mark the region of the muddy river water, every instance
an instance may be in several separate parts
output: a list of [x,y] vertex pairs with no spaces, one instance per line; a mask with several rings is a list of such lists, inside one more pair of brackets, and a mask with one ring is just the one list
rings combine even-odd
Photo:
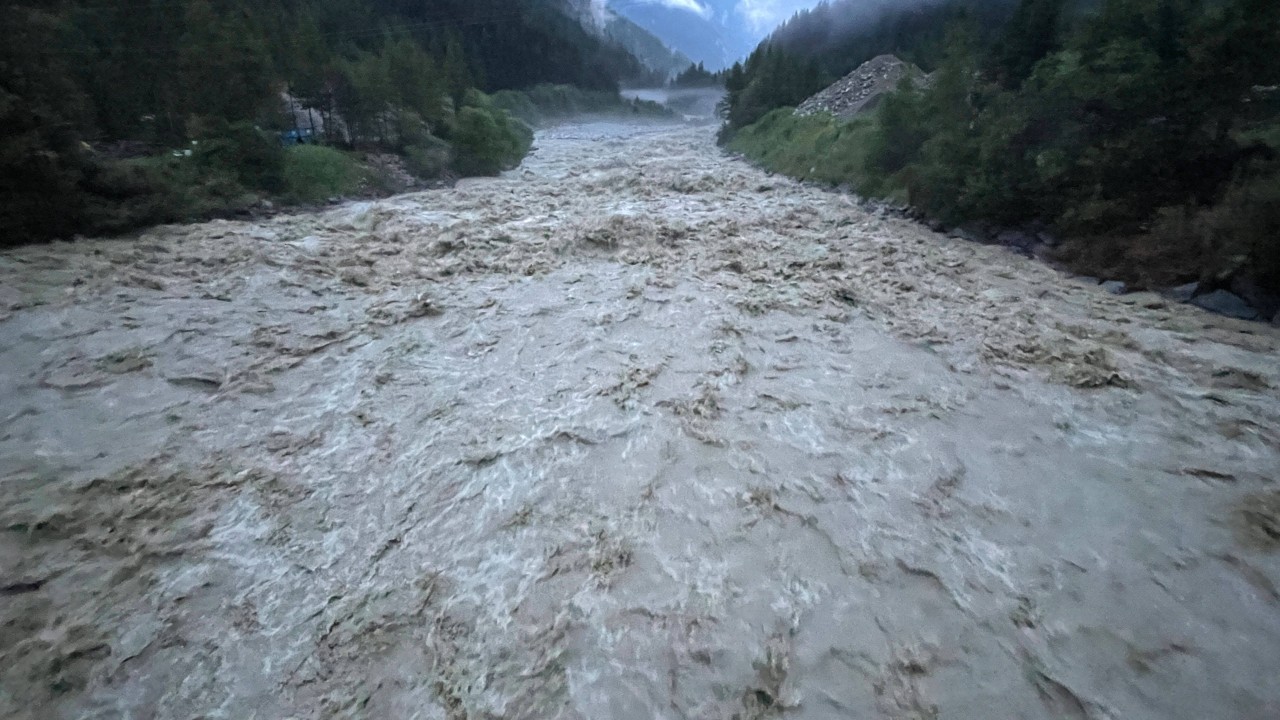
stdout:
[[711,128],[597,123],[546,130],[521,170],[444,189],[269,219],[158,228],[136,238],[16,249],[0,255],[0,716],[8,718],[416,718],[433,719],[1072,718],[1131,720],[1280,717],[1280,329],[1219,318],[1145,294],[1114,297],[1008,251],[946,238],[844,196],[770,176],[718,151]]

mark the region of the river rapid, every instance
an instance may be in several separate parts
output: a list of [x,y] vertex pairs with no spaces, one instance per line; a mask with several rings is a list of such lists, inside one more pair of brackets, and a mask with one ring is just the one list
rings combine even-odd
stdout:
[[1133,719],[1280,718],[1280,329],[1210,316],[1149,294],[1114,297],[1005,250],[944,237],[847,196],[768,175],[718,151],[710,127],[585,122],[544,131],[520,170],[443,189],[268,219],[156,228],[136,238],[31,247],[0,253],[0,716],[8,718],[354,718],[636,720],[655,718]]

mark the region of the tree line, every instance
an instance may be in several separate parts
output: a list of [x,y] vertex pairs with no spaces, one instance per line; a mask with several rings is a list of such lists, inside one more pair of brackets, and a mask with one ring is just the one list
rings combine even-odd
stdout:
[[671,88],[700,88],[723,87],[728,72],[723,70],[716,72],[708,71],[702,62],[691,64],[672,78],[668,84]]
[[778,28],[744,61],[731,67],[726,81],[729,90],[727,135],[756,121],[775,108],[794,106],[877,55],[892,54],[929,72],[939,67],[945,49],[947,29],[961,22],[975,34],[975,41],[991,43],[1010,17],[1018,0],[948,0],[904,4],[890,0],[839,0],[822,2],[810,9],[800,11]]

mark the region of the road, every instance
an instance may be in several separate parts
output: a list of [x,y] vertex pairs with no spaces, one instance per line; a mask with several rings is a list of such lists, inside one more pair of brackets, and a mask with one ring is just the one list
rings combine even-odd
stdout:
[[947,238],[849,197],[768,175],[718,151],[711,128],[600,123],[545,130],[521,170],[445,189],[260,220],[156,228],[137,238],[23,248],[0,255],[0,717],[24,718],[886,718],[1258,719],[1280,717],[1280,330],[1213,316],[1145,294],[1115,297],[1005,250]]

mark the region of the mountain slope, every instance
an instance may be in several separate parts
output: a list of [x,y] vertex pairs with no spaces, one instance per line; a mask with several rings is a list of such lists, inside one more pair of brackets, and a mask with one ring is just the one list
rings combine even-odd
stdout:
[[613,14],[605,20],[604,32],[609,39],[629,52],[649,70],[662,75],[670,76],[688,67],[693,62],[688,56],[669,47],[658,37],[626,17]]
[[728,66],[749,53],[759,39],[731,0],[721,0],[700,3],[705,11],[699,12],[685,6],[677,6],[633,0],[609,0],[609,7],[616,13],[632,21],[696,63],[703,63],[708,69],[717,70]]

